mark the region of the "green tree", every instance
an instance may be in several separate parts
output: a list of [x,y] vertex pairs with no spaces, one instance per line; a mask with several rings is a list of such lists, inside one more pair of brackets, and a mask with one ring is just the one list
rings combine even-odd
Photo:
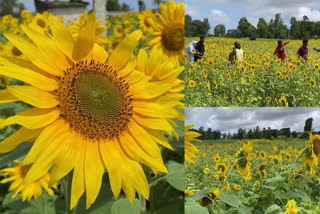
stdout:
[[119,0],[107,0],[106,5],[106,10],[109,11],[121,11],[121,7],[119,3]]
[[122,3],[121,8],[122,11],[130,11],[131,10],[129,5],[125,3]]
[[0,16],[6,15],[7,14],[11,14],[17,17],[24,8],[24,4],[22,3],[18,3],[18,1],[16,0],[0,0]]
[[146,10],[146,6],[143,0],[139,0],[138,3],[139,10],[140,12]]
[[252,33],[254,32],[252,32],[254,28],[247,19],[248,18],[244,17],[240,19],[238,23],[238,29],[240,32],[240,37],[248,37],[253,36]]
[[290,38],[294,39],[298,38],[299,34],[299,27],[297,21],[295,17],[292,17],[290,21],[291,26],[290,27]]
[[257,36],[260,38],[268,38],[269,32],[268,25],[266,21],[264,20],[266,19],[260,18],[258,23],[257,26]]
[[218,25],[216,25],[214,29],[214,36],[219,37],[224,37],[226,34],[226,29],[224,25],[220,24]]
[[292,135],[295,139],[297,137],[297,133],[298,132],[294,131],[293,130]]
[[240,37],[240,31],[237,29],[229,29],[227,32],[227,37],[234,38]]
[[193,36],[193,27],[194,29],[192,22],[192,17],[190,15],[186,14],[185,17],[185,33],[186,37],[190,37]]

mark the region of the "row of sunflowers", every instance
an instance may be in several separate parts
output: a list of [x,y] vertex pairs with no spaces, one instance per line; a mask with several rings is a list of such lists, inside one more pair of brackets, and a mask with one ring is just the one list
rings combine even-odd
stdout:
[[[84,11],[76,21],[69,21],[46,12],[33,14],[24,9],[18,18],[9,14],[0,18],[0,152],[1,182],[0,213],[95,213],[100,212],[115,213],[165,213],[169,208],[183,214],[183,183],[177,183],[176,179],[183,179],[183,130],[184,85],[181,75],[184,68],[183,61],[184,37],[184,4],[168,1],[160,4],[159,10],[123,14],[117,17],[108,16],[105,21],[97,19],[95,13]],[[158,194],[166,189],[166,195]],[[17,198],[29,202],[23,204]]]
[[319,213],[320,209],[319,198],[319,179],[318,160],[320,152],[320,136],[310,134],[310,141],[298,139],[272,140],[257,139],[248,141],[226,140],[205,141],[203,142],[197,139],[201,134],[189,130],[193,125],[185,125],[186,152],[185,192],[186,198],[186,209],[191,209],[195,212],[208,213],[223,213],[227,211],[229,213],[283,213],[287,214],[306,213]]

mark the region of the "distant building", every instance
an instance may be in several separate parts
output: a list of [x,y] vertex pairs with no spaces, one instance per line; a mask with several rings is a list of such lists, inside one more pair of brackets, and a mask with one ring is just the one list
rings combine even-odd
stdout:
[[64,16],[65,23],[68,20],[73,20],[78,19],[80,13],[81,14],[86,9],[89,3],[81,0],[71,0],[67,2],[65,1],[46,1],[34,0],[36,9],[36,11],[42,13],[43,11],[47,11],[57,16]]

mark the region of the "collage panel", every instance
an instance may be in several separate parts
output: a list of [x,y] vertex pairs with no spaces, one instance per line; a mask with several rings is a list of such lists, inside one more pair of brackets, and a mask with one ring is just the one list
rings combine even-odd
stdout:
[[134,0],[0,0],[0,214],[155,214],[184,214],[184,81],[183,77],[184,63],[184,0]]
[[185,213],[215,213],[252,213],[256,214],[271,213],[284,213],[288,214],[297,213],[320,213],[319,194],[319,179],[318,160],[320,144],[320,108],[278,108],[274,107],[260,108],[244,108],[211,107],[205,108],[189,107],[185,109],[186,137],[186,152],[185,183]]
[[243,0],[237,2],[230,0],[225,1],[215,0],[210,1],[202,0],[198,1],[186,0],[185,35],[186,56],[185,77],[185,88],[186,106],[193,107],[313,107],[320,106],[319,85],[320,77],[319,62],[320,58],[319,53],[320,17],[314,15],[320,11],[320,6],[318,1],[281,1],[249,1]]

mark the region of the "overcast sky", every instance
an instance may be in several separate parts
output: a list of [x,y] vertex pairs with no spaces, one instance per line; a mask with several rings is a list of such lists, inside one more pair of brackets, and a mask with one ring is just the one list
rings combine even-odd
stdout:
[[[23,3],[25,5],[26,9],[31,10],[29,11],[35,12],[34,0],[19,0],[19,2]],[[138,10],[138,0],[120,0],[118,1],[122,4],[124,2],[128,4],[133,10],[134,11]],[[154,5],[152,0],[144,0],[145,4],[146,4],[147,8],[153,8],[156,6]],[[82,1],[89,2],[89,5],[87,9],[90,10],[92,9],[92,4],[93,0],[84,0]],[[62,1],[69,1],[67,0],[59,0]]]
[[270,19],[274,17],[276,13],[280,13],[285,23],[289,26],[291,17],[294,16],[300,21],[304,15],[308,16],[311,21],[320,21],[320,0],[185,0],[185,13],[191,15],[193,19],[199,19],[208,18],[212,29],[218,24],[224,24],[227,29],[232,29],[237,28],[239,19],[246,16],[250,22],[256,26],[260,17],[264,18],[269,23]]
[[225,133],[232,133],[237,132],[239,128],[249,129],[253,129],[258,125],[260,129],[269,127],[272,129],[291,128],[291,131],[303,131],[306,118],[313,117],[313,129],[319,131],[320,129],[320,108],[278,108],[280,107],[268,108],[264,108],[185,108],[185,124],[194,124],[196,129],[202,126],[206,129],[211,128],[214,130],[219,130]]

